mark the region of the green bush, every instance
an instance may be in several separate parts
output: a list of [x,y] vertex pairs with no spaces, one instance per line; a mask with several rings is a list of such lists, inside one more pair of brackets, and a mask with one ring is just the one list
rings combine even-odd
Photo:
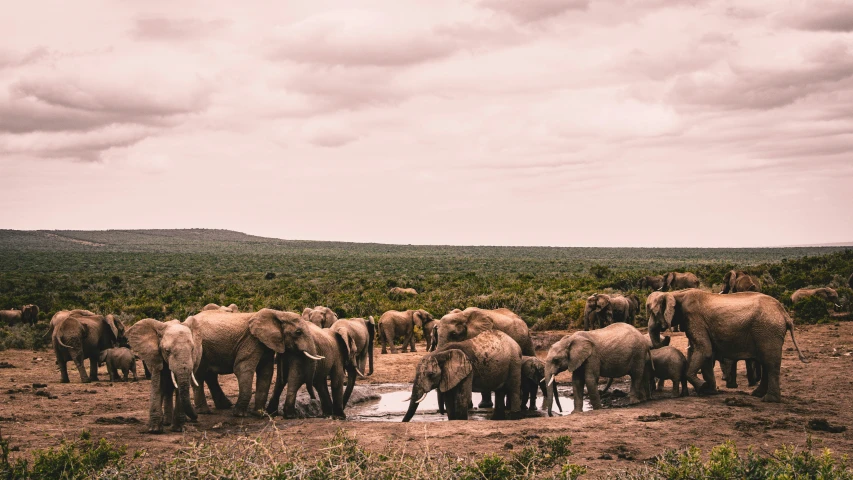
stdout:
[[28,325],[21,324],[10,327],[0,327],[0,351],[10,348],[17,349],[25,349],[36,350],[44,348],[50,344],[50,339],[45,337],[48,326],[44,324]]
[[797,323],[804,324],[812,324],[821,323],[829,319],[829,313],[833,305],[831,302],[828,302],[816,296],[811,296],[794,303],[791,308],[792,313]]
[[62,441],[58,447],[45,450],[36,450],[33,454],[32,462],[26,459],[19,459],[14,462],[9,461],[9,449],[8,441],[0,436],[0,477],[11,480],[20,479],[48,479],[71,480],[90,478],[106,470],[121,471],[130,466],[126,459],[127,446],[117,446],[103,439],[95,442],[87,431],[83,431],[77,441]]

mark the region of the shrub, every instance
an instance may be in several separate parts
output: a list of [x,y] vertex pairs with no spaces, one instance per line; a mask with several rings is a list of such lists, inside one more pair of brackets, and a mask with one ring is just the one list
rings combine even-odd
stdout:
[[47,329],[47,325],[30,325],[20,324],[9,327],[0,327],[0,351],[10,348],[15,349],[22,349],[37,350],[45,348],[49,345],[49,339],[45,339],[44,335]]
[[832,303],[826,301],[816,296],[811,296],[793,304],[791,308],[793,314],[798,323],[812,324],[819,323],[828,319],[829,313]]
[[[45,450],[37,450],[33,453],[32,466],[27,459],[18,459],[13,463],[9,461],[9,446],[7,440],[0,438],[0,477],[11,479],[56,479],[69,480],[89,478],[107,469],[122,471],[129,465],[126,461],[126,446],[117,446],[102,438],[96,442],[91,440],[91,436],[87,431],[83,431],[77,441],[62,441],[58,447]],[[134,457],[138,457],[141,453],[137,452]]]

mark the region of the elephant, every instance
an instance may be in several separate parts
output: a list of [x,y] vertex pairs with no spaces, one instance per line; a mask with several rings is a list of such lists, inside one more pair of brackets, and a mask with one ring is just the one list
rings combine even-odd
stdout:
[[634,325],[636,316],[640,311],[640,301],[638,297],[634,294],[628,294],[623,296],[625,297],[629,303],[628,316],[628,320],[625,322]]
[[215,310],[228,312],[235,313],[240,313],[239,309],[236,304],[231,304],[228,306],[220,306],[214,303],[209,303],[202,308],[202,311],[208,311]]
[[[726,388],[737,388],[737,365],[738,361],[731,360],[723,358],[714,358],[719,362],[722,373],[722,377],[726,382]],[[762,366],[753,359],[745,360],[748,384],[750,387],[755,386],[760,382],[762,374]],[[688,354],[692,352],[688,347]]]
[[414,327],[417,326],[423,328],[425,324],[429,324],[434,320],[431,314],[423,309],[402,311],[392,310],[383,313],[379,321],[379,325],[380,341],[382,345],[381,353],[386,355],[387,351],[386,346],[390,346],[390,350],[393,355],[397,353],[394,343],[395,338],[402,336],[404,338],[402,346],[402,353],[406,353],[408,347],[410,347],[411,352],[415,352]]
[[756,281],[750,275],[743,271],[737,270],[732,270],[727,272],[723,280],[724,287],[720,293],[725,294],[752,291],[755,292],[761,292]]
[[545,365],[543,361],[534,356],[523,356],[521,368],[521,399],[522,403],[521,408],[533,411],[537,409],[536,402],[538,389],[542,389],[543,398],[547,395],[544,380],[545,376]]
[[[273,373],[275,353],[284,353],[282,321],[277,314],[289,313],[265,309],[254,313],[232,313],[219,310],[202,311],[193,317],[198,325],[203,349],[201,360],[195,370],[196,376],[208,385],[216,409],[227,409],[232,407],[232,402],[223,394],[217,375],[234,374],[238,382],[238,399],[233,412],[234,416],[243,417],[248,414],[261,415],[266,404]],[[196,411],[201,414],[211,413],[204,394],[204,384],[194,388],[194,400]],[[249,411],[249,405],[252,394],[252,382],[256,378],[254,410]]]
[[[430,391],[437,388],[442,401],[447,409],[448,420],[467,420],[472,391],[488,392],[495,391],[498,397],[509,396],[510,418],[520,418],[521,398],[521,373],[522,355],[520,346],[509,335],[497,330],[488,330],[476,336],[463,341],[447,343],[438,347],[436,351],[428,353],[422,357],[417,366],[408,410],[402,421],[409,422],[413,417],[419,405]],[[492,416],[493,421],[507,418],[503,401],[498,401]]]
[[[88,316],[84,315],[79,316],[71,314],[61,317],[52,330],[52,342],[57,362],[61,372],[61,383],[69,383],[67,361],[74,361],[83,383],[98,381],[98,362],[101,351],[114,347],[126,340],[124,336],[125,328],[121,321],[112,315],[103,316],[99,315]],[[83,363],[84,359],[89,359],[91,373],[87,376]]]
[[698,288],[700,284],[699,280],[696,275],[690,272],[686,272],[682,273],[678,272],[670,272],[664,275],[664,285],[658,290],[663,291],[669,291],[693,288]]
[[79,316],[98,316],[97,314],[88,310],[80,309],[75,309],[73,310],[62,310],[54,314],[50,322],[48,330],[44,336],[45,340],[51,340],[55,326],[70,315]]
[[[320,399],[323,415],[344,419],[343,382],[345,357],[349,354],[349,343],[341,334],[341,330],[323,329],[296,314],[266,309],[262,309],[258,315],[277,318],[281,323],[284,352],[278,355],[278,374],[273,394],[267,407],[267,412],[272,414],[277,412],[281,394],[286,384],[287,390],[284,405],[284,418],[295,418],[296,393],[304,383],[310,393],[315,389]],[[330,396],[327,378],[331,380],[331,398]]]
[[551,347],[545,361],[545,376],[551,389],[546,390],[545,402],[549,416],[552,416],[553,398],[557,393],[555,376],[563,371],[572,371],[574,409],[572,413],[581,413],[583,408],[583,391],[586,386],[593,410],[602,408],[598,388],[599,376],[618,378],[629,374],[631,378],[631,386],[628,399],[631,404],[643,401],[650,397],[649,385],[652,373],[650,346],[643,334],[633,326],[623,323],[614,323],[603,328],[591,331],[581,331],[565,336]]
[[791,299],[794,304],[808,297],[816,296],[828,302],[831,302],[837,305],[839,299],[839,295],[835,289],[828,287],[824,287],[820,288],[812,288],[814,289],[802,288],[797,290],[792,294]]
[[427,351],[430,352],[434,351],[437,347],[438,341],[438,332],[440,323],[440,319],[437,319],[429,323],[429,326],[424,329],[424,334],[427,344]]
[[[769,296],[755,292],[744,292],[726,295],[715,294],[695,289],[688,289],[675,292],[654,292],[647,298],[647,309],[649,313],[649,336],[654,346],[660,345],[660,334],[674,325],[680,325],[687,336],[689,343],[687,379],[700,394],[717,394],[713,368],[714,358],[723,358],[732,360],[753,359],[762,366],[762,376],[759,386],[752,392],[752,396],[761,397],[764,402],[781,402],[780,377],[782,350],[786,334],[790,331],[791,339],[801,361],[807,363],[795,340],[792,320],[779,301]],[[696,375],[701,368],[704,380],[700,380]]]
[[338,319],[337,314],[329,308],[324,306],[317,306],[313,308],[305,308],[302,313],[302,317],[307,321],[309,321],[322,328],[330,328]]
[[684,354],[676,348],[671,346],[661,346],[663,347],[651,350],[652,363],[654,367],[653,375],[650,378],[652,388],[654,388],[655,378],[659,379],[657,386],[658,391],[663,390],[664,380],[671,380],[673,385],[672,390],[672,397],[684,396],[688,396],[686,375],[687,364],[687,360]]
[[[491,310],[470,307],[463,310],[453,310],[439,320],[437,349],[450,342],[460,341],[472,338],[487,330],[496,330],[504,332],[519,344],[523,355],[528,356],[535,356],[535,353],[527,324],[517,315],[509,309],[503,308]],[[491,401],[491,392],[483,391],[479,408],[489,408],[494,405]]]
[[389,295],[405,296],[410,295],[414,296],[419,294],[414,288],[408,288],[394,287],[389,290]]
[[[150,318],[141,320],[130,327],[127,332],[128,341],[133,352],[138,355],[151,370],[151,377],[148,433],[162,433],[164,424],[171,425],[172,431],[182,431],[187,416],[196,421],[197,416],[191,404],[190,393],[191,384],[199,385],[193,373],[202,360],[203,348],[199,324],[194,317],[189,317],[182,323],[177,320],[162,322]],[[175,397],[174,411],[172,405],[173,393]]]
[[40,311],[38,305],[29,304],[22,307],[22,319],[23,323],[32,325],[36,324],[38,320],[38,316]]
[[11,309],[9,310],[0,310],[0,321],[3,321],[6,325],[11,326],[17,325],[17,324],[22,322],[22,311],[15,309]]
[[111,382],[116,382],[120,379],[118,372],[121,371],[123,375],[123,380],[127,383],[129,373],[132,373],[134,381],[138,381],[136,370],[136,357],[130,349],[125,347],[117,347],[101,351],[99,358],[99,363],[105,363]]
[[600,328],[611,324],[614,322],[633,323],[633,317],[630,317],[632,306],[631,300],[619,294],[610,295],[606,294],[593,294],[587,298],[583,316],[584,330],[589,330],[592,328]]
[[343,398],[343,407],[347,404],[355,384],[356,375],[365,376],[364,372],[371,376],[373,372],[373,348],[375,333],[375,322],[371,315],[368,319],[361,318],[341,319],[335,322],[329,329],[338,336],[339,346],[343,352],[344,366],[347,373],[347,383]]
[[663,287],[664,283],[664,276],[660,275],[656,275],[654,276],[645,276],[641,278],[638,284],[638,288],[643,289],[659,290]]

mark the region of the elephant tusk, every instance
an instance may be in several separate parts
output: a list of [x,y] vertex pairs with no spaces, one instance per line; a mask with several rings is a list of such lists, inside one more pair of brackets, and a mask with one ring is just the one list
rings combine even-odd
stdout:
[[840,305],[836,303],[835,305],[837,308],[841,308],[841,305]]
[[355,368],[356,373],[360,376],[363,377],[365,376],[364,373],[357,368]]
[[421,403],[426,397],[427,396],[429,392],[422,394],[421,398],[416,401],[417,404]]
[[555,375],[552,375],[548,383],[548,386],[550,386],[554,383],[555,379]]
[[179,387],[174,373],[172,370],[171,375],[172,382],[175,388],[178,389]]
[[409,397],[402,401],[405,402],[409,402],[411,399],[412,398],[410,394],[410,397]]
[[316,356],[304,351],[303,350],[304,355],[309,358],[313,360],[322,360],[326,358],[323,356]]
[[191,373],[191,376],[192,382],[195,387],[199,387],[199,384],[196,379],[193,373]]

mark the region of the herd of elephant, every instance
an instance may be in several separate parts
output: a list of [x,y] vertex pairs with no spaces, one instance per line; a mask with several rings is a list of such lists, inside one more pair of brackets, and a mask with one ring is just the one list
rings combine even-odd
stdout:
[[[161,433],[166,425],[179,432],[187,420],[211,411],[204,392],[206,384],[217,410],[233,408],[234,416],[277,414],[281,395],[287,386],[282,413],[287,419],[295,416],[296,393],[304,384],[311,398],[318,398],[324,415],[342,418],[357,378],[373,374],[374,339],[378,333],[382,353],[397,353],[395,339],[402,337],[402,351],[415,351],[414,327],[422,327],[428,350],[416,366],[409,407],[402,421],[410,421],[428,392],[438,390],[439,410],[452,420],[467,419],[473,391],[483,394],[479,407],[494,407],[493,419],[518,418],[523,409],[536,410],[537,390],[545,397],[542,407],[550,416],[557,391],[555,377],[564,370],[572,373],[574,412],[581,412],[585,386],[593,409],[601,408],[598,379],[631,376],[629,404],[649,399],[655,380],[673,380],[673,395],[687,396],[687,382],[700,394],[715,394],[714,363],[720,360],[729,387],[734,383],[735,361],[746,360],[751,384],[758,384],[752,394],[772,403],[781,400],[779,377],[784,339],[788,331],[801,361],[806,362],[794,338],[793,322],[779,301],[758,292],[756,282],[744,272],[732,271],[726,277],[726,286],[720,294],[699,290],[695,274],[673,273],[662,276],[662,284],[647,297],[648,336],[631,325],[640,305],[636,296],[594,294],[588,298],[584,318],[585,330],[564,337],[551,347],[544,361],[537,358],[526,322],[509,309],[456,308],[438,320],[425,310],[387,311],[375,322],[373,317],[341,319],[329,307],[306,308],[301,314],[265,308],[255,312],[242,312],[233,304],[225,308],[212,303],[182,322],[142,319],[127,329],[117,317],[99,315],[86,310],[62,310],[51,318],[49,331],[63,383],[69,382],[67,362],[73,361],[83,383],[98,379],[98,363],[106,363],[112,381],[118,379],[118,371],[135,373],[135,358],[141,359],[151,380],[148,431]],[[234,373],[239,384],[236,406],[224,395],[217,376]],[[671,329],[684,331],[690,343],[686,355],[673,347],[662,333]],[[824,295],[828,289],[799,290],[794,296]],[[648,287],[655,288],[656,277],[647,277]],[[255,402],[250,409],[254,381]],[[270,397],[274,372],[278,374]],[[88,374],[83,359],[90,361]]]

